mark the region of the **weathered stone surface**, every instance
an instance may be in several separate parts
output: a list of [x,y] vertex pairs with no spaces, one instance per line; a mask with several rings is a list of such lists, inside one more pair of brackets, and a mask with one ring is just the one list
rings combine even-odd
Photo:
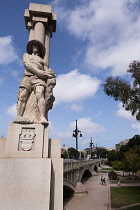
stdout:
[[5,151],[6,143],[7,139],[5,138],[0,138],[0,158],[5,157]]
[[0,187],[1,191],[0,196],[0,209],[3,210],[50,210],[50,194],[51,172],[51,160],[47,158],[0,158]]
[[32,3],[29,5],[29,9],[26,9],[24,14],[26,26],[28,30],[29,34],[29,40],[26,47],[27,51],[23,56],[23,63],[25,68],[24,75],[19,88],[17,106],[17,116],[14,122],[21,124],[26,123],[30,124],[35,123],[48,124],[48,111],[52,108],[55,98],[53,95],[53,89],[56,83],[55,74],[53,70],[49,68],[50,41],[50,39],[52,36],[52,32],[56,32],[56,14],[52,13],[52,9],[51,5],[47,5]]
[[62,171],[63,167],[63,159],[61,158],[51,158],[52,162],[52,166],[51,183],[51,201],[50,210],[63,210],[63,169]]
[[[38,157],[42,158],[43,156],[43,152],[45,155],[45,157],[48,157],[48,131],[49,129],[47,125],[37,124],[21,124],[11,123],[9,126],[7,139],[5,152],[5,156],[8,157]],[[29,142],[30,145],[31,143],[31,149],[27,150],[25,150],[23,149],[26,143],[26,139],[24,144],[23,136],[26,130],[27,134],[30,130],[31,133],[28,134],[34,133],[34,137],[32,142]],[[26,138],[29,139],[31,138]]]
[[80,182],[77,182],[77,184],[75,190],[74,196],[82,196],[87,194],[88,192],[87,188]]
[[[29,9],[26,9],[25,12],[24,16],[25,18],[26,28],[29,29],[31,28],[29,26],[28,28],[28,23],[31,22],[31,24],[35,15],[38,18],[42,17],[44,18],[48,18],[48,26],[50,26],[51,32],[55,32],[56,30],[56,13],[53,13],[52,10],[52,6],[50,5],[38,4],[34,3],[30,3]],[[46,23],[46,19],[43,19],[42,22],[45,23]],[[38,22],[38,19],[37,20]],[[32,25],[33,27],[33,24]]]
[[26,47],[27,51],[23,56],[23,62],[25,69],[23,77],[19,88],[17,106],[17,116],[13,123],[9,125],[7,141],[2,144],[3,153],[0,157],[0,187],[1,191],[0,196],[0,209],[5,210],[63,210],[63,159],[61,159],[61,143],[59,139],[49,139],[48,136],[49,131],[48,120],[48,111],[52,108],[55,98],[53,95],[53,89],[56,83],[54,71],[49,67],[50,39],[52,36],[52,32],[56,32],[56,14],[52,12],[52,7],[48,5],[30,3],[29,9],[25,10],[25,21],[29,34],[29,40]]
[[[48,68],[46,63],[37,53],[39,49],[39,43],[30,42],[30,47],[32,52],[32,46],[33,48],[34,53],[32,54],[25,53],[23,56],[23,61],[25,68],[24,76],[22,80],[20,85],[18,94],[17,111],[17,116],[14,122],[23,124],[24,123],[28,123],[30,124],[35,123],[48,124],[48,112],[52,107],[55,99],[52,91],[56,83],[54,71],[49,68]],[[35,24],[38,25],[39,23]],[[42,30],[37,30],[40,31]]]
[[61,158],[61,140],[59,139],[49,139],[49,157],[52,158]]

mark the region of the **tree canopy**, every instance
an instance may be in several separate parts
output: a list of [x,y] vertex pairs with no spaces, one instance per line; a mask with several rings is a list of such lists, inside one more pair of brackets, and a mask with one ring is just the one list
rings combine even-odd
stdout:
[[109,151],[107,156],[108,158],[109,165],[113,167],[114,169],[119,170],[127,171],[132,172],[132,180],[134,180],[134,173],[138,171],[140,168],[140,135],[136,135],[132,138],[128,140],[130,141],[124,146],[121,146],[120,151],[114,151],[116,150]]
[[134,147],[129,149],[129,151],[125,153],[125,155],[126,161],[127,161],[132,172],[132,179],[134,182],[134,173],[138,171],[140,168],[140,155],[139,150],[140,152],[140,146],[134,146]]
[[138,121],[140,121],[140,62],[138,61],[133,61],[131,64],[130,62],[129,69],[126,71],[131,74],[132,80],[132,84],[129,84],[129,82],[125,80],[118,76],[114,78],[112,77],[108,77],[103,85],[104,89],[104,92],[109,96],[114,98],[114,100],[122,102],[123,106],[127,111],[129,110],[133,116],[135,116]]
[[76,159],[77,158],[77,154],[78,152],[75,148],[71,147],[69,148],[68,149],[68,153],[69,159]]

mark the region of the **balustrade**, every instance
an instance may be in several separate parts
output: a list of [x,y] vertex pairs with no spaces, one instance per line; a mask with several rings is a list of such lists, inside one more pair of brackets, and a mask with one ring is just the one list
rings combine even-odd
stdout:
[[101,159],[97,160],[99,159],[93,159],[89,160],[82,160],[84,161],[79,160],[81,161],[71,160],[67,161],[69,160],[64,160],[64,172],[70,171],[73,170],[80,169],[82,167],[94,164],[101,162]]

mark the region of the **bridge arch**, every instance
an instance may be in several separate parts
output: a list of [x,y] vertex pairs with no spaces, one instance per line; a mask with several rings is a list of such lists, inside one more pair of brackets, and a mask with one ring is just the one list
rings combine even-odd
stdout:
[[80,174],[79,179],[80,183],[81,182],[83,178],[90,178],[88,177],[92,176],[92,172],[90,168],[88,167],[85,168],[84,167]]
[[64,179],[63,182],[63,186],[70,189],[71,191],[75,191],[75,186],[68,180]]
[[96,165],[94,165],[94,170],[97,174],[98,170],[98,166]]
[[68,180],[64,179],[63,182],[63,195],[64,199],[65,199],[72,196],[74,194],[75,190],[75,186]]

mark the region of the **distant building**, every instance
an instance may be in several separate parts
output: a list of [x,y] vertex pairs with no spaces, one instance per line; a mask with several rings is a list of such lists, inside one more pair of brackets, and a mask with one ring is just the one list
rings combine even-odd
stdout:
[[108,152],[109,151],[116,150],[115,146],[114,148],[106,148]]
[[[88,148],[84,149],[84,157],[87,158],[91,158],[91,148]],[[97,148],[96,147],[92,147],[92,152],[96,151]]]
[[84,150],[84,157],[86,158],[90,158],[91,156],[91,148],[87,148],[85,149]]
[[65,143],[61,149],[61,155],[62,155],[66,152],[67,152],[68,149],[65,145]]
[[116,151],[120,151],[120,147],[123,146],[125,146],[129,141],[129,139],[126,139],[126,140],[119,142],[121,143],[116,144]]

